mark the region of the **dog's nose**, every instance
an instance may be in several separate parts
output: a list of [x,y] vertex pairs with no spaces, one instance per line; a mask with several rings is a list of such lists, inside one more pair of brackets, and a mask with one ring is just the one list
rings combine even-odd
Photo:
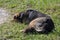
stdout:
[[14,19],[16,19],[16,16],[14,16]]

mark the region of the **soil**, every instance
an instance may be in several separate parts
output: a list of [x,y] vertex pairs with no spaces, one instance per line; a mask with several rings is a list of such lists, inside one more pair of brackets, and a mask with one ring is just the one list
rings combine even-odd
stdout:
[[5,21],[6,23],[10,15],[9,14],[7,10],[0,8],[0,24],[4,23]]

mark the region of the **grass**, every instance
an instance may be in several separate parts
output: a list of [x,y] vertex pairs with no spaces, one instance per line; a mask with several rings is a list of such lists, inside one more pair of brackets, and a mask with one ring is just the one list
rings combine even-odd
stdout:
[[45,35],[47,34],[31,34],[25,35],[25,34],[20,32],[20,30],[27,26],[27,25],[22,24],[14,22],[5,23],[1,25],[0,26],[0,40],[60,40],[60,22],[59,24],[60,20],[60,0],[0,0],[0,8],[4,8],[8,9],[11,13],[9,14],[15,14],[15,13],[23,11],[27,9],[32,9],[40,11],[43,13],[50,15],[53,20],[55,25],[55,30],[57,31],[50,32],[52,33]]

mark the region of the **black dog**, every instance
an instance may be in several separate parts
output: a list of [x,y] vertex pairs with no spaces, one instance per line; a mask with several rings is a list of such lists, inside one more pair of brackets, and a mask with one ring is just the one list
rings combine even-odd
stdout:
[[52,20],[50,19],[52,18],[46,17],[41,17],[37,18],[31,21],[26,29],[21,30],[21,32],[28,33],[30,32],[31,33],[35,32],[40,33],[45,33],[46,34],[50,32],[54,29],[54,24]]
[[24,22],[28,24],[34,19],[40,17],[47,17],[45,16],[50,17],[47,15],[42,13],[35,10],[27,10],[23,12],[21,12],[19,13],[14,15],[14,19],[21,22],[22,24]]
[[[51,18],[51,17],[46,14],[44,14],[35,10],[28,10],[24,11],[14,15],[14,20],[20,21],[21,23],[25,22],[25,23],[29,24],[28,28],[27,28],[21,31],[27,32],[32,31],[30,32],[34,31],[46,33],[50,32],[53,28],[54,30],[54,24]],[[42,28],[43,29],[38,29],[38,28]],[[46,23],[46,24],[45,25],[45,23]]]

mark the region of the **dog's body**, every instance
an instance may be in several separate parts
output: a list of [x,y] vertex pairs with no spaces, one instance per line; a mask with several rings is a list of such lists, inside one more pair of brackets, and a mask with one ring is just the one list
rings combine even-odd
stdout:
[[27,10],[27,11],[19,13],[20,14],[14,15],[14,19],[16,19],[22,23],[23,23],[23,21],[28,24],[34,19],[40,17],[47,17],[45,16],[49,17],[47,15],[42,13],[35,10]]
[[43,33],[47,33],[51,32],[54,28],[54,24],[52,20],[50,19],[52,18],[46,17],[41,17],[37,18],[31,21],[26,29],[22,30],[24,33],[32,32],[36,31],[35,32]]
[[29,10],[22,12],[16,15],[14,15],[14,19],[16,19],[16,20],[21,22],[22,23],[24,22],[30,25],[25,29],[20,31],[26,32],[24,33],[30,32],[34,32],[32,31],[38,32],[42,33],[40,32],[45,33],[47,33],[53,30],[54,28],[54,24],[51,18],[49,18],[51,17],[47,15],[37,11],[33,10]]

